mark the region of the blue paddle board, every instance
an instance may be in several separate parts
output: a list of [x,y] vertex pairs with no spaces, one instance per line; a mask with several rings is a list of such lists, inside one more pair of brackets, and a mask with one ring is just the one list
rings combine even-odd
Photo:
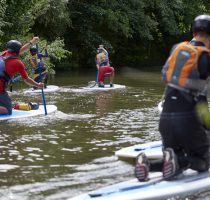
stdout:
[[[181,197],[207,190],[210,190],[209,186],[210,182],[210,172],[198,173],[190,169],[188,169],[180,175],[172,180],[168,181],[164,180],[161,172],[154,172],[149,174],[149,181],[145,182],[139,182],[136,178],[131,180],[112,185],[77,196],[68,200],[160,200],[174,197],[178,196]],[[141,152],[145,152],[149,158],[162,158],[162,145],[161,141],[156,141],[154,142],[150,142],[145,144],[135,145],[131,147],[125,148],[116,152],[117,156],[133,157],[134,158]]]
[[[45,115],[44,105],[40,105],[38,110],[31,110],[27,111],[21,110],[17,110],[13,109],[12,114],[13,115],[0,115],[0,121],[5,120],[13,119],[17,119],[31,117],[39,115]],[[56,111],[57,109],[58,108],[54,105],[46,105],[47,111],[48,115],[49,114]]]
[[184,173],[175,179],[170,181],[163,180],[161,173],[151,173],[149,182],[140,182],[136,179],[134,179],[109,186],[80,195],[68,200],[161,200],[178,196],[183,198],[185,196],[210,189],[209,187],[210,179],[210,172],[201,173],[199,174],[192,170],[186,170]]

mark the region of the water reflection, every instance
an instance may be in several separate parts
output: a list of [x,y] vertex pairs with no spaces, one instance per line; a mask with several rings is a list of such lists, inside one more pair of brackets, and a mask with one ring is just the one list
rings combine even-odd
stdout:
[[113,104],[113,98],[114,94],[113,91],[102,92],[98,91],[100,92],[96,93],[96,109],[97,115],[98,113],[100,117],[102,116],[110,110],[112,110]]

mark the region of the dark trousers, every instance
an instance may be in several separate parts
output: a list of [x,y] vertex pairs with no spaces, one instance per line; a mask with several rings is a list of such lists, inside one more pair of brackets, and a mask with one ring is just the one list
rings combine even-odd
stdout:
[[7,92],[2,92],[4,93],[0,93],[0,106],[1,106],[5,107],[8,111],[8,114],[11,115],[12,113],[12,103],[11,99],[8,94]]
[[[179,165],[182,168],[188,167],[199,172],[207,171],[209,168],[209,140],[207,135],[207,131],[206,131],[194,112],[188,112],[186,113],[162,113],[160,119],[159,126],[159,130],[161,134],[163,143],[163,148],[173,148],[177,156]],[[160,171],[162,167],[162,161],[154,162],[151,166],[151,170],[156,171]]]

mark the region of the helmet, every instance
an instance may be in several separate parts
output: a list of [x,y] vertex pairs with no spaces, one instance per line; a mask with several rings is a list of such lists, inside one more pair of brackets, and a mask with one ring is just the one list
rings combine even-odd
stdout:
[[194,20],[192,28],[194,34],[195,33],[200,32],[204,32],[208,34],[209,36],[210,34],[210,16],[208,15],[200,15],[198,16],[194,19]]
[[37,51],[36,46],[32,46],[30,49],[30,53],[33,55],[36,54]]
[[15,40],[9,40],[11,41],[7,42],[7,48],[9,52],[15,52],[18,56],[19,54],[19,52],[22,46],[22,45],[19,41]]

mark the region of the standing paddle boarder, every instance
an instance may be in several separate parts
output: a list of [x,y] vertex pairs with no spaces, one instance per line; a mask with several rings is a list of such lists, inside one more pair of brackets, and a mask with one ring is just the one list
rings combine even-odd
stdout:
[[[29,59],[30,66],[33,68],[34,72],[34,81],[39,82],[44,82],[44,86],[46,89],[47,85],[48,75],[47,69],[44,67],[44,63],[43,58],[49,57],[48,56],[48,52],[47,47],[46,45],[44,49],[45,53],[44,54],[40,52],[37,52],[37,48],[36,46],[32,46],[30,49],[31,57]],[[36,87],[33,88],[36,89]]]

